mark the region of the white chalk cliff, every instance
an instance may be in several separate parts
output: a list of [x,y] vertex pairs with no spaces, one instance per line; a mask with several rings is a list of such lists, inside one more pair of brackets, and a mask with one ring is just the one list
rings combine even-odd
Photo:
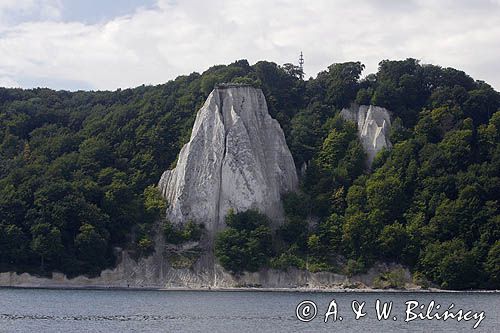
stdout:
[[371,105],[363,105],[359,106],[354,104],[349,108],[343,109],[340,114],[344,119],[355,122],[357,125],[359,138],[367,155],[367,163],[369,167],[371,166],[375,156],[378,152],[384,148],[391,148],[392,145],[389,139],[389,133],[391,124],[389,111],[384,108]]
[[206,230],[212,234],[224,228],[224,219],[230,207],[238,212],[253,208],[258,210],[279,223],[283,216],[281,197],[283,193],[295,190],[298,184],[297,174],[292,156],[287,146],[283,132],[278,122],[269,115],[265,98],[261,90],[249,86],[227,85],[215,88],[211,93],[197,115],[189,142],[181,149],[175,169],[164,171],[159,183],[159,188],[169,204],[166,214],[168,220],[175,224],[183,223],[189,220],[205,224]]

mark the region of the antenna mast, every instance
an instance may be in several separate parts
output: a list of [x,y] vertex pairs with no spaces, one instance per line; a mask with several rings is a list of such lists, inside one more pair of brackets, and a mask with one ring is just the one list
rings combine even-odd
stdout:
[[300,79],[303,79],[304,73],[303,68],[304,60],[302,51],[301,51],[299,59]]

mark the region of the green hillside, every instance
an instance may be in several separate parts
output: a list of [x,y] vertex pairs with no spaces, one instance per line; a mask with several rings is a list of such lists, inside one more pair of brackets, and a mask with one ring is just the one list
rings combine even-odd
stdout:
[[[38,89],[29,90],[0,88],[0,270],[43,274],[58,270],[72,276],[80,274],[94,275],[115,264],[115,247],[127,248],[138,256],[148,255],[153,249],[154,225],[166,207],[154,188],[163,171],[172,166],[181,147],[188,140],[196,113],[216,83],[227,82],[247,83],[263,88],[271,115],[280,122],[298,170],[307,163],[307,171],[301,178],[301,192],[285,197],[287,223],[277,231],[272,231],[273,247],[265,246],[265,255],[245,266],[231,266],[231,271],[254,270],[264,266],[283,268],[294,266],[314,271],[325,270],[353,274],[365,271],[377,261],[401,263],[409,267],[422,282],[430,281],[444,288],[458,289],[479,288],[500,288],[500,94],[487,84],[454,69],[422,64],[412,58],[402,61],[382,61],[377,73],[361,77],[364,66],[358,62],[334,64],[315,78],[301,81],[299,68],[290,64],[280,65],[263,61],[250,66],[246,60],[212,67],[202,74],[194,73],[157,86],[145,86],[111,92],[73,92]],[[366,170],[364,153],[357,138],[355,125],[344,121],[337,114],[353,102],[386,107],[393,115],[391,139],[394,149],[378,153],[371,171]],[[249,214],[245,219],[258,218],[258,214]]]

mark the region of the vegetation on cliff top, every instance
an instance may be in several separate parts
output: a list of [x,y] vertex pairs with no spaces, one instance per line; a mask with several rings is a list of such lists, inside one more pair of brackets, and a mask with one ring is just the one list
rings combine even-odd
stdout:
[[[274,234],[273,260],[259,260],[258,265],[267,264],[282,268],[296,266],[316,270],[343,270],[349,274],[364,271],[376,261],[393,261],[405,264],[421,276],[446,288],[499,288],[500,219],[498,209],[500,186],[500,95],[486,83],[474,80],[459,70],[422,64],[413,59],[401,61],[381,61],[378,72],[360,79],[364,66],[358,62],[335,64],[308,81],[300,81],[298,68],[289,64],[281,66],[263,61],[251,66],[243,59],[227,66],[214,66],[202,74],[194,73],[157,86],[145,86],[112,92],[72,92],[43,89],[0,89],[0,269],[36,272],[62,271],[70,275],[93,274],[114,264],[113,247],[120,246],[147,253],[152,250],[152,228],[164,206],[151,187],[174,161],[181,147],[188,139],[196,112],[216,83],[229,82],[251,84],[263,88],[271,115],[281,123],[298,169],[307,164],[307,170],[301,178],[302,192],[285,199],[288,222]],[[364,155],[356,135],[356,128],[338,117],[339,110],[353,102],[383,106],[393,113],[392,142],[395,148],[378,154],[370,173],[364,167]],[[266,247],[263,256],[272,256]]]

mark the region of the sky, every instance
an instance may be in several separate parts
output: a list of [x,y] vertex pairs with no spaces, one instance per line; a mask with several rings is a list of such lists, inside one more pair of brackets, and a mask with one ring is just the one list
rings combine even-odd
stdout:
[[111,90],[166,82],[180,75],[203,71],[216,64],[228,64],[239,59],[246,59],[252,64],[260,60],[272,61],[279,64],[297,63],[300,52],[304,53],[306,76],[314,77],[333,63],[359,61],[366,65],[364,75],[375,72],[380,61],[386,59],[396,60],[411,57],[429,63],[463,70],[476,79],[485,81],[500,91],[500,0],[244,0],[142,0],[0,0],[0,86],[29,88],[40,87],[69,90]]

